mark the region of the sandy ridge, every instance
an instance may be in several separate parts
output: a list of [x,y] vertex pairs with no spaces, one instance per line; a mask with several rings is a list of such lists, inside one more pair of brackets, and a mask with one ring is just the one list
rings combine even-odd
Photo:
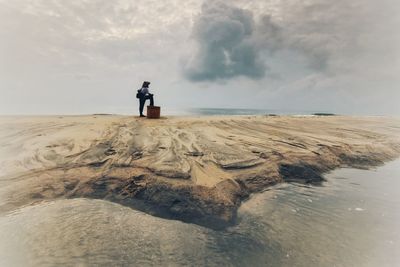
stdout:
[[0,117],[0,190],[1,210],[6,211],[47,199],[78,197],[102,198],[128,205],[157,215],[206,225],[217,226],[234,221],[237,209],[242,200],[254,192],[260,191],[271,185],[284,181],[318,182],[322,180],[322,173],[341,166],[364,167],[374,166],[395,158],[400,154],[400,119],[376,117],[354,117],[334,116],[330,117],[250,116],[175,117],[151,120],[125,116],[93,116],[4,117]]

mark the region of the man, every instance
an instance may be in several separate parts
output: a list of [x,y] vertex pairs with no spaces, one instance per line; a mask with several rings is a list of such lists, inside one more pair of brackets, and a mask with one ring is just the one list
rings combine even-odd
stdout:
[[154,104],[153,94],[150,94],[149,92],[149,88],[150,82],[146,81],[144,81],[141,89],[138,90],[139,106],[140,117],[146,117],[143,113],[144,106],[147,99],[150,99],[150,106],[153,106]]

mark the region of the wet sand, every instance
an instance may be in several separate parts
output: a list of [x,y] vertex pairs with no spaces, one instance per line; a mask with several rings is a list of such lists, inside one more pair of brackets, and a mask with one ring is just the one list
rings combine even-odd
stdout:
[[318,116],[222,116],[198,117],[171,117],[154,120],[125,116],[103,115],[82,116],[0,117],[0,211],[9,211],[46,200],[83,197],[109,200],[142,210],[154,215],[215,227],[233,223],[240,203],[252,193],[259,192],[274,184],[287,181],[299,181],[307,183],[317,183],[323,181],[322,174],[335,168],[346,166],[365,168],[378,165],[400,156],[400,119],[376,117]]

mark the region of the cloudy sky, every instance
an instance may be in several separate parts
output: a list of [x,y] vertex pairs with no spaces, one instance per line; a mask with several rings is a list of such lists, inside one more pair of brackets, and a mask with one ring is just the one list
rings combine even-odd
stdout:
[[349,114],[400,114],[400,4],[398,0],[309,0],[305,1],[295,0],[185,0],[120,0],[116,1],[100,0],[0,0],[0,114],[67,114],[90,113],[137,113],[135,92],[144,80],[151,80],[151,90],[156,96],[156,103],[168,110],[197,107],[246,108],[321,111]]

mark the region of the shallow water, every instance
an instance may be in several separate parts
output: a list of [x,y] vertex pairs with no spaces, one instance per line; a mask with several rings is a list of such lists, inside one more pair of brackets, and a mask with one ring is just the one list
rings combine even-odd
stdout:
[[60,200],[23,208],[0,217],[0,266],[113,266],[117,265],[158,266],[195,265],[218,266],[400,266],[400,159],[372,171],[348,169],[342,169],[327,175],[327,181],[321,186],[307,186],[296,184],[282,184],[260,194],[256,194],[243,204],[239,211],[239,224],[223,231],[215,231],[200,226],[154,217],[107,201],[84,199]]

